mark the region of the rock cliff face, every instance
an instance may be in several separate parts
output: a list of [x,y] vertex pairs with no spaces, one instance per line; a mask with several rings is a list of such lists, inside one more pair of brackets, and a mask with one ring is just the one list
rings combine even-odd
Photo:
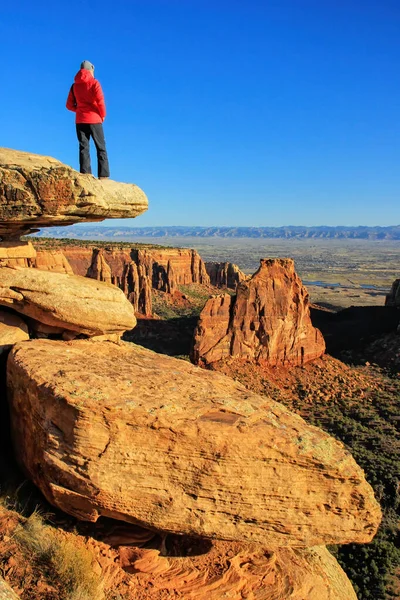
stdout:
[[195,334],[192,356],[193,362],[209,364],[231,356],[260,361],[265,361],[270,365],[301,365],[322,355],[325,350],[325,343],[319,330],[313,327],[310,318],[308,294],[294,268],[294,262],[290,259],[264,259],[251,279],[238,285],[236,297],[222,295],[211,298],[206,304],[201,314]]
[[8,363],[8,383],[15,449],[19,461],[50,502],[80,519],[95,521],[103,515],[170,532],[239,541],[256,541],[270,547],[307,546],[330,543],[367,542],[373,536],[380,521],[380,509],[362,472],[343,445],[273,401],[250,392],[225,376],[196,368],[186,362],[154,353],[139,346],[87,341],[63,342],[36,340],[15,345]]
[[24,233],[28,233],[43,227],[58,225],[67,225],[84,221],[101,221],[107,218],[132,218],[146,211],[148,207],[148,201],[142,190],[133,184],[125,184],[107,180],[100,181],[89,175],[82,175],[73,169],[52,158],[4,148],[0,148],[0,237],[5,238],[17,238]]
[[191,249],[121,248],[116,247],[104,248],[93,246],[68,246],[60,248],[42,249],[39,243],[35,257],[24,260],[8,260],[6,264],[31,267],[54,272],[78,275],[117,285],[123,291],[133,306],[136,313],[147,316],[152,316],[152,289],[172,293],[181,285],[196,283],[208,285],[210,281],[205,265],[197,251]]
[[205,264],[207,273],[209,276],[211,284],[217,287],[235,289],[239,283],[246,280],[247,276],[240,270],[238,266],[233,263],[227,262],[206,262]]

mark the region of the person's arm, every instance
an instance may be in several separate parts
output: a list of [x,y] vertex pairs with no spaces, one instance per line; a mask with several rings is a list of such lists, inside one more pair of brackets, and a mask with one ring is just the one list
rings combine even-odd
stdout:
[[99,114],[103,121],[104,121],[106,114],[106,109],[105,105],[104,96],[100,83],[96,80],[94,88],[95,94],[95,103],[96,103]]
[[71,86],[68,96],[66,104],[66,108],[72,112],[76,112],[77,108],[77,105],[75,95],[73,90],[73,86]]

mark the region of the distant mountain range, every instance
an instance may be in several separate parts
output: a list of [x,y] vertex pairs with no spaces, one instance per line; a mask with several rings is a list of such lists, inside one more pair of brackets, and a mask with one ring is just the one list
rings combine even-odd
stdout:
[[41,237],[47,237],[85,239],[111,239],[116,238],[129,240],[136,237],[160,238],[167,237],[196,237],[203,238],[212,237],[235,238],[277,238],[296,239],[309,238],[332,239],[394,240],[400,240],[400,225],[384,227],[375,226],[371,227],[363,226],[350,227],[342,226],[314,226],[310,227],[302,226],[262,227],[200,227],[194,226],[126,227],[86,226],[55,227],[41,230],[37,235]]

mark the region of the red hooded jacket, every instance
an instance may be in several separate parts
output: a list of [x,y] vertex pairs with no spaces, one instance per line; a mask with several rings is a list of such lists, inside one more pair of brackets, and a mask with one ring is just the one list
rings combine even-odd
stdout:
[[89,123],[91,124],[102,123],[106,115],[104,97],[100,83],[94,77],[91,71],[82,68],[76,75],[74,79],[74,83],[70,90],[66,104],[67,109],[76,113],[76,123]]

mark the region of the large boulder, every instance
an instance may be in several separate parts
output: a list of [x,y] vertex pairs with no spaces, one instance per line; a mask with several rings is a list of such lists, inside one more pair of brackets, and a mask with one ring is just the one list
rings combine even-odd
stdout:
[[15,345],[9,356],[7,378],[15,451],[20,463],[52,504],[80,519],[94,521],[103,515],[166,531],[228,540],[261,542],[271,547],[312,545],[370,541],[381,519],[380,509],[362,471],[343,445],[320,430],[307,424],[278,403],[250,392],[241,385],[220,374],[200,369],[186,362],[152,352],[139,346],[87,340],[68,342],[36,340]]
[[82,175],[70,167],[53,158],[4,148],[0,148],[0,238],[14,238],[46,226],[67,225],[80,222],[101,221],[106,218],[134,218],[148,209],[148,202],[144,192],[136,185],[116,182],[111,180],[99,180],[90,175]]
[[120,289],[113,285],[78,276],[52,272],[41,271],[37,269],[0,267],[0,305],[7,306],[18,312],[49,326],[90,336],[119,333],[132,329],[136,323],[133,308]]
[[191,354],[193,362],[208,364],[230,357],[264,361],[269,365],[300,366],[313,359],[320,357],[325,352],[325,343],[320,331],[313,327],[310,316],[308,293],[295,271],[293,259],[262,259],[260,263],[260,267],[250,280],[238,284],[236,296],[222,295],[210,298],[203,309],[195,332],[193,348]]

